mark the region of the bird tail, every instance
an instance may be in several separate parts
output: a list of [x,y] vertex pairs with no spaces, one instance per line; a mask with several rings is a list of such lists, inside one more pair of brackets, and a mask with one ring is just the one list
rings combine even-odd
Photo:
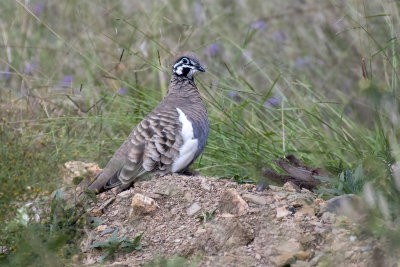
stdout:
[[110,178],[104,186],[104,189],[107,190],[121,185],[122,183],[119,178],[121,170],[119,170]]
[[142,177],[147,171],[142,168],[144,167],[137,167],[132,170],[126,166],[125,166],[114,174],[107,182],[104,186],[105,191],[106,190],[123,185],[127,185],[132,183],[135,180]]

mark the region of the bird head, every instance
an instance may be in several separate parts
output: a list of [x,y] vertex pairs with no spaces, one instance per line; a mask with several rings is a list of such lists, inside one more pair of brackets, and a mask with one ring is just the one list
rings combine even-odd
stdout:
[[173,70],[172,68],[173,74],[174,74],[181,77],[185,77],[189,79],[193,79],[194,73],[198,71],[205,72],[205,69],[200,65],[199,60],[195,53],[191,52],[185,52],[177,56],[173,64]]

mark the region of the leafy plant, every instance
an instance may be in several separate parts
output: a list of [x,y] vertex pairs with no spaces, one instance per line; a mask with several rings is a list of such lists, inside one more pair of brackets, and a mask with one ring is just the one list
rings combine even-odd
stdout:
[[330,183],[332,187],[326,188],[328,187],[323,187],[314,191],[320,194],[320,197],[324,197],[325,194],[328,197],[334,195],[334,196],[338,195],[347,194],[354,194],[362,192],[363,188],[366,178],[364,173],[362,164],[359,164],[355,170],[345,169],[338,175],[338,179],[333,179],[317,176],[313,176],[316,178],[326,183]]
[[115,253],[121,249],[122,251],[126,252],[130,252],[134,250],[139,250],[143,247],[140,244],[141,236],[142,238],[143,233],[137,236],[134,240],[130,241],[131,240],[126,240],[127,237],[118,238],[117,236],[118,232],[119,229],[117,228],[108,239],[107,241],[95,243],[90,246],[92,248],[99,248],[106,251],[105,252],[100,258],[99,256],[99,261],[103,261],[110,258],[114,256]]
[[206,212],[202,215],[197,216],[197,219],[200,219],[201,223],[202,221],[202,225],[203,229],[205,227],[205,223],[209,222],[210,221],[211,221],[215,214],[217,210],[217,208],[212,211],[213,212],[208,212],[208,211]]
[[1,244],[9,249],[0,258],[1,265],[19,266],[23,266],[29,263],[33,265],[60,266],[73,255],[79,252],[79,237],[82,233],[86,222],[84,212],[72,205],[68,205],[63,198],[60,190],[57,190],[51,203],[50,210],[46,215],[44,206],[43,215],[44,219],[40,222],[36,222],[30,219],[31,215],[27,209],[24,213],[24,219],[23,223],[15,223],[15,221],[10,221],[4,228],[0,229],[4,243]]

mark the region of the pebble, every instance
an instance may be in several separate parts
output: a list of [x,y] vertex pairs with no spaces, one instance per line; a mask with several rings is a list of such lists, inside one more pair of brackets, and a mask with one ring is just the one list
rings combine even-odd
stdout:
[[228,189],[226,189],[223,193],[219,204],[219,208],[222,214],[221,216],[224,217],[235,217],[240,216],[244,214],[248,211],[248,205],[233,187]]
[[122,198],[126,198],[131,196],[132,194],[131,190],[125,190],[127,191],[122,191],[122,192],[118,194],[118,197]]
[[290,214],[289,210],[285,207],[279,207],[278,209],[277,207],[276,213],[277,211],[276,216],[277,218],[281,218],[286,216]]
[[243,197],[243,199],[249,202],[250,202],[260,205],[266,205],[267,203],[266,199],[260,196],[253,194],[245,194],[241,197]]
[[284,241],[277,246],[276,249],[277,250],[281,253],[287,253],[296,254],[302,251],[302,246],[297,240],[293,239],[290,239],[285,242],[286,241]]
[[140,208],[144,209],[145,212],[149,212],[155,210],[156,206],[156,204],[155,200],[151,198],[141,194],[135,194],[133,198],[131,203],[131,207],[135,209],[136,208]]
[[272,261],[278,266],[289,266],[294,263],[296,262],[296,256],[292,254],[288,253],[290,254],[282,254],[278,256],[274,257],[272,257]]
[[300,192],[301,189],[296,185],[291,182],[286,182],[283,186],[283,190],[290,192]]
[[273,197],[277,200],[283,200],[287,198],[287,193],[282,192],[279,192]]
[[374,246],[374,242],[372,242],[367,245],[363,247],[362,247],[361,251],[364,252],[371,250]]
[[303,206],[303,204],[296,201],[294,202],[292,202],[292,206],[296,208],[299,207]]
[[201,210],[201,206],[196,202],[192,204],[187,210],[187,214],[190,216],[194,215],[196,213]]
[[97,232],[102,232],[108,227],[105,225],[99,225],[96,229]]
[[319,261],[321,258],[322,257],[325,255],[325,252],[320,252],[309,262],[310,266],[316,265]]
[[306,205],[304,206],[296,212],[296,216],[303,216],[310,215],[314,215],[315,212],[313,207]]
[[261,259],[261,255],[257,253],[256,252],[255,257],[258,261],[259,260]]
[[335,214],[329,212],[325,212],[324,214],[323,212],[322,218],[321,216],[322,222],[327,223],[333,224],[335,221]]

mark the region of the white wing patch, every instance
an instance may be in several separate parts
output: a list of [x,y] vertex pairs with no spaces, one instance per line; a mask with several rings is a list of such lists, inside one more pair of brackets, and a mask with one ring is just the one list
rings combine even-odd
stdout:
[[181,109],[177,108],[176,109],[179,115],[179,120],[182,125],[182,130],[181,132],[183,140],[183,144],[179,150],[179,156],[174,161],[172,165],[171,172],[177,172],[185,168],[193,159],[196,152],[198,148],[198,140],[192,138],[194,137],[193,132],[193,128],[191,123]]

